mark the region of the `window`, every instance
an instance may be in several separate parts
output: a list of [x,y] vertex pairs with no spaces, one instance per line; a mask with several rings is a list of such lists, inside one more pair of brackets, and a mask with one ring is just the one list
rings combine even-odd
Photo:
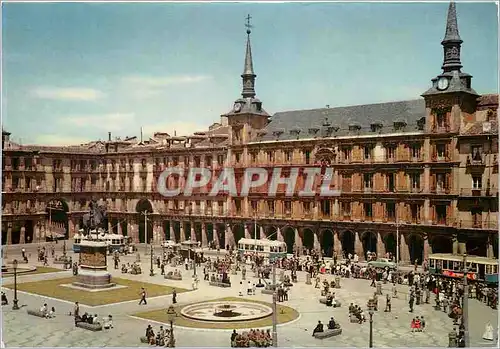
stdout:
[[267,159],[269,163],[274,163],[274,153],[272,151],[268,151],[267,154]]
[[274,214],[274,210],[275,206],[274,205],[274,201],[270,201],[272,200],[268,201],[267,202],[268,212],[272,214]]
[[364,209],[365,219],[371,219],[372,217],[372,204],[370,203],[364,203]]
[[395,203],[387,203],[386,206],[386,218],[390,220],[394,220],[395,218],[395,213],[396,209],[395,207]]
[[482,159],[481,155],[482,153],[482,147],[480,146],[472,146],[471,148],[472,160],[475,161],[481,161]]
[[436,213],[437,223],[440,224],[446,224],[447,209],[446,205],[436,205]]
[[239,153],[235,153],[235,162],[238,163],[240,162],[241,158],[241,154]]
[[443,173],[440,173],[436,174],[436,186],[438,190],[443,190],[445,186],[445,174]]
[[386,160],[393,160],[395,157],[395,147],[391,145],[386,147]]
[[351,214],[351,203],[349,202],[342,202],[341,205],[342,215],[345,216],[350,216]]
[[284,204],[284,208],[285,214],[291,214],[292,209],[292,205],[290,201],[285,201]]
[[445,157],[446,153],[446,148],[445,144],[437,144],[436,147],[436,151],[438,159],[443,159]]
[[419,144],[412,144],[410,148],[412,158],[415,159],[419,159],[421,155],[421,145]]
[[473,189],[481,189],[482,187],[482,177],[480,176],[473,176],[472,179],[472,185]]
[[310,164],[310,155],[311,155],[309,150],[306,150],[305,153],[305,162],[306,164]]
[[205,159],[205,166],[211,167],[212,165],[212,161],[213,161],[211,156],[207,156]]
[[173,166],[177,166],[179,161],[178,158],[179,157],[173,157],[172,160]]
[[369,145],[364,147],[364,159],[367,160],[371,159],[372,158],[373,146],[371,145]]
[[234,203],[236,213],[239,214],[241,211],[241,200],[235,200]]
[[323,215],[330,215],[331,211],[331,209],[330,211],[331,205],[330,200],[322,200],[321,203],[321,211]]
[[311,209],[311,203],[309,202],[304,202],[303,205],[303,209],[305,213],[310,213]]
[[286,163],[287,162],[291,162],[292,160],[292,152],[290,151],[285,151],[284,155]]
[[394,192],[395,190],[395,174],[393,173],[388,173],[387,176],[387,188],[389,192]]
[[440,110],[436,112],[436,122],[438,127],[443,128],[446,126],[446,113],[444,110]]
[[413,223],[418,223],[419,218],[420,214],[420,205],[416,204],[411,204],[410,208],[411,212],[411,219]]
[[194,164],[196,167],[200,167],[201,164],[201,160],[199,156],[195,156],[194,159]]
[[257,162],[257,153],[253,152],[252,154],[251,152],[251,163],[256,164]]
[[410,174],[411,188],[415,190],[419,190],[420,188],[420,173],[412,173]]
[[224,155],[218,155],[217,157],[217,161],[218,165],[223,166],[224,164],[225,158],[224,160]]
[[373,174],[369,173],[370,174],[364,174],[364,185],[365,189],[371,189],[373,186]]
[[257,201],[251,201],[251,204],[252,210],[255,214],[257,211],[257,206],[258,208]]
[[349,148],[343,148],[342,151],[343,159],[345,162],[349,162],[351,158],[351,149]]

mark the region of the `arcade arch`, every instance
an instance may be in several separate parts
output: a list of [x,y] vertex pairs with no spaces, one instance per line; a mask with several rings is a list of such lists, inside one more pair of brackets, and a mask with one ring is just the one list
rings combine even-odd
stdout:
[[140,199],[136,205],[136,212],[138,213],[139,241],[141,243],[148,243],[152,240],[153,234],[153,224],[152,220],[148,216],[148,214],[153,213],[152,205],[150,201],[146,199]]

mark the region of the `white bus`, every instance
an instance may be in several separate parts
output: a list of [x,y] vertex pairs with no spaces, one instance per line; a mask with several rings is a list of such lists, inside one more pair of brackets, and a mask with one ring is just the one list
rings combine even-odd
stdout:
[[[115,234],[108,234],[101,230],[99,231],[92,230],[91,233],[90,239],[100,241],[105,241],[109,249],[110,246],[113,252],[122,250],[125,246],[125,238],[123,235]],[[80,252],[80,245],[82,240],[89,240],[89,237],[83,234],[83,228],[78,233],[73,236],[73,250],[76,254]]]
[[285,242],[278,241],[265,239],[249,239],[243,238],[238,241],[238,252],[243,255],[248,254],[253,254],[257,253],[259,256],[263,256],[273,260],[277,258],[283,258],[287,256],[287,246]]

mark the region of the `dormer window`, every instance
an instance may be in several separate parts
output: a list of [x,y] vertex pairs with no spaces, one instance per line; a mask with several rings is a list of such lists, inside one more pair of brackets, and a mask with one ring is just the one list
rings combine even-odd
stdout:
[[318,134],[319,128],[317,127],[311,127],[310,129],[309,127],[309,131],[308,129],[310,135],[316,136],[317,132]]
[[493,121],[495,118],[495,112],[492,110],[490,108],[487,112],[487,121]]
[[356,132],[360,130],[361,129],[361,125],[357,123],[351,123],[353,124],[349,124],[349,131],[354,132]]
[[401,119],[398,119],[393,122],[393,126],[395,131],[403,131],[407,124],[405,120]]
[[299,127],[295,127],[290,130],[290,134],[297,137],[298,138],[301,132],[301,129]]
[[278,139],[284,132],[284,130],[282,129],[278,129],[274,131],[273,132],[273,136],[277,137]]
[[256,104],[256,109],[258,112],[262,111],[262,103],[256,103],[255,106]]
[[420,118],[417,122],[417,129],[421,131],[423,131],[425,126],[425,117]]
[[380,132],[382,130],[383,124],[381,122],[375,121],[376,122],[372,122],[370,126],[372,132]]

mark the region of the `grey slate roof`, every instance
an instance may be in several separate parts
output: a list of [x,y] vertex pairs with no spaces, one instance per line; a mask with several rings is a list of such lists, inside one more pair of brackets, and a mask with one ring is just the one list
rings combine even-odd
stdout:
[[[373,135],[381,133],[410,132],[418,132],[417,121],[425,117],[425,103],[423,99],[402,101],[332,108],[327,108],[278,112],[271,117],[270,122],[265,130],[265,135],[260,136],[259,141],[302,139],[326,136]],[[401,130],[396,131],[393,123],[397,121],[405,121],[407,125]],[[376,130],[376,132],[372,131],[372,125],[382,124],[381,128]],[[314,132],[314,128],[319,128],[319,132]]]

